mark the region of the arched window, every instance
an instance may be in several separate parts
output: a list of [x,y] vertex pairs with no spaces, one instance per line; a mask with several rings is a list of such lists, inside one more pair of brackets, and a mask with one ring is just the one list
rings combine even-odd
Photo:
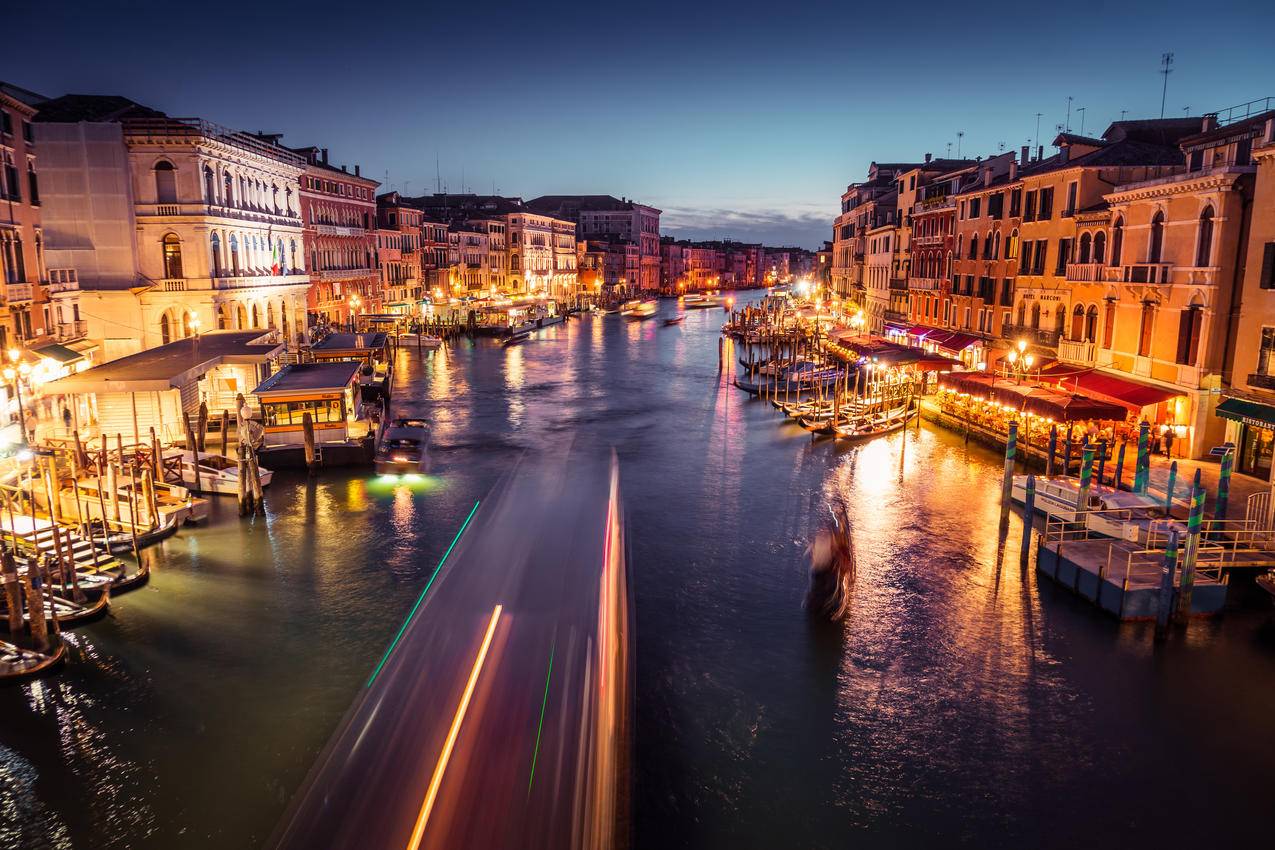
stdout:
[[1081,264],[1089,264],[1091,256],[1092,242],[1091,234],[1085,231],[1079,240],[1078,255],[1077,263]]
[[182,334],[183,338],[191,336],[193,333],[193,320],[194,316],[193,312],[187,311],[182,313]]
[[1202,325],[1203,310],[1199,304],[1193,304],[1181,312],[1176,357],[1176,363],[1184,365],[1195,365],[1198,355]]
[[1039,302],[1035,302],[1032,304],[1031,315],[1031,327],[1034,329],[1039,329],[1040,325],[1040,318],[1041,310]]
[[1006,259],[1017,259],[1019,255],[1019,236],[1018,232],[1015,228],[1011,232],[1007,242],[1006,255]]
[[251,328],[260,328],[260,313],[258,305],[254,303],[252,306],[251,317]]
[[295,240],[290,240],[289,247],[289,262],[288,264],[292,274],[298,272],[297,259],[297,248]]
[[1098,312],[1096,305],[1090,305],[1086,311],[1085,332],[1085,341],[1091,343],[1096,342],[1096,336]]
[[228,172],[224,172],[223,179],[223,194],[221,203],[226,206],[233,206],[234,190],[234,183],[232,175]]
[[1154,302],[1143,302],[1141,310],[1138,346],[1137,352],[1138,356],[1149,356],[1151,347],[1154,322]]
[[1065,329],[1066,323],[1066,308],[1061,304],[1059,304],[1055,314],[1055,332],[1061,337]]
[[218,325],[219,330],[233,330],[233,306],[228,302],[221,304],[217,311]]
[[161,315],[160,322],[161,338],[162,344],[168,344],[174,340],[174,332],[173,321],[169,310]]
[[1110,265],[1115,266],[1119,266],[1121,261],[1123,234],[1123,221],[1121,217],[1117,217],[1113,225],[1112,229],[1111,252]]
[[281,238],[277,240],[275,253],[272,259],[273,274],[287,274],[289,273],[285,264],[284,244]]
[[180,239],[174,234],[170,233],[163,237],[162,246],[164,278],[183,278],[183,271]]
[[988,231],[984,239],[982,252],[985,259],[993,259],[992,250],[992,232]]
[[957,236],[956,251],[956,256],[960,257],[963,253],[963,234]]
[[1211,265],[1213,234],[1213,223],[1214,213],[1211,204],[1202,211],[1199,220],[1197,254],[1195,266],[1200,267],[1207,267]]
[[289,338],[289,329],[288,309],[286,301],[281,303],[280,308],[280,313],[281,333],[285,341]]
[[1157,210],[1151,221],[1147,263],[1160,263],[1162,259],[1164,231],[1164,216],[1163,211]]
[[1093,236],[1092,262],[1098,264],[1105,263],[1106,234],[1102,231],[1099,231]]
[[210,237],[211,263],[212,273],[213,277],[218,278],[222,276],[223,272],[221,252],[221,241],[218,233],[213,232]]
[[248,322],[248,316],[245,306],[241,303],[237,304],[236,317],[236,327],[239,329],[246,329],[249,327]]
[[266,323],[266,327],[270,329],[275,329],[275,319],[273,303],[269,302],[267,304]]
[[1073,309],[1071,327],[1069,337],[1071,340],[1078,341],[1083,338],[1085,313],[1083,305],[1077,303]]
[[978,255],[979,240],[977,234],[972,234],[968,247],[968,259],[977,259]]
[[173,165],[166,161],[160,161],[155,165],[154,170],[157,203],[176,203],[177,198],[176,172]]
[[999,259],[1001,254],[1001,235],[1000,231],[996,231],[994,235],[992,253],[992,259]]
[[215,204],[217,200],[216,197],[216,183],[215,176],[212,170],[209,166],[205,165],[203,170],[204,180],[204,186],[207,204]]
[[1020,328],[1025,325],[1026,313],[1026,302],[1020,302],[1018,306],[1017,315],[1017,324]]

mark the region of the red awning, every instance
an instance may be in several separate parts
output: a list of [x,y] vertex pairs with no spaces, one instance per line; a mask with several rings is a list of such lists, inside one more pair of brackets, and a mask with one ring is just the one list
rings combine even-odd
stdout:
[[1184,394],[1183,392],[1143,383],[1094,370],[1068,375],[1058,374],[1057,381],[1066,389],[1115,402],[1124,406],[1135,412],[1146,406],[1156,404]]
[[908,335],[919,336],[924,336],[935,331],[936,329],[926,326],[916,325],[907,330]]
[[930,338],[930,341],[934,341],[938,343],[939,347],[959,354],[971,345],[980,341],[980,337],[975,335],[961,332],[950,332],[942,339]]

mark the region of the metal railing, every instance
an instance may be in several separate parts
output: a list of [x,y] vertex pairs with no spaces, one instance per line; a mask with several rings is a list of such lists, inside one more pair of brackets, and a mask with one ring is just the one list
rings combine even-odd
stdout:
[[1275,108],[1275,97],[1266,97],[1218,110],[1214,113],[1217,117],[1218,125],[1222,126],[1240,121],[1261,113]]
[[1137,283],[1166,284],[1171,282],[1173,268],[1172,264],[1164,263],[1135,263],[1121,265],[1122,282]]

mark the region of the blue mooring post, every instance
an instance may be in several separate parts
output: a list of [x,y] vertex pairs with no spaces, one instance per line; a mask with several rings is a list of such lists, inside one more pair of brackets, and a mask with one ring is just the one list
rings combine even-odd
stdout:
[[1227,450],[1222,458],[1216,497],[1214,516],[1215,520],[1226,520],[1229,498],[1229,488],[1233,465],[1233,450]]
[[1030,557],[1030,544],[1034,518],[1035,478],[1033,474],[1028,474],[1026,481],[1023,517],[1023,532],[1020,550],[1020,563],[1026,565]]
[[1075,507],[1075,511],[1078,513],[1089,510],[1088,500],[1092,477],[1094,457],[1094,448],[1090,445],[1086,444],[1082,454],[1081,466],[1079,472],[1079,485]]
[[1069,425],[1064,444],[1063,461],[1063,476],[1066,477],[1070,475],[1071,449],[1072,451],[1071,428]]
[[1057,424],[1051,424],[1049,437],[1046,473],[1046,478],[1051,478],[1053,475],[1057,446],[1058,434]]
[[1127,444],[1127,439],[1122,439],[1117,454],[1117,461],[1113,484],[1113,489],[1118,491],[1122,485],[1122,479],[1123,469]]
[[1105,439],[1098,441],[1097,454],[1097,462],[1098,466],[1096,475],[1098,488],[1101,489],[1104,481],[1104,477],[1107,449],[1107,445]]
[[1168,476],[1167,487],[1164,509],[1166,517],[1171,517],[1174,492],[1175,488],[1178,468],[1178,464],[1175,459],[1171,464]]
[[1010,421],[1008,428],[1008,436],[1002,486],[1002,499],[1001,514],[1003,519],[1007,515],[1012,498],[1013,473],[1015,462],[1018,422]]
[[1158,599],[1156,628],[1157,633],[1161,633],[1167,628],[1173,609],[1174,583],[1179,536],[1177,530],[1171,530],[1169,534],[1163,561]]

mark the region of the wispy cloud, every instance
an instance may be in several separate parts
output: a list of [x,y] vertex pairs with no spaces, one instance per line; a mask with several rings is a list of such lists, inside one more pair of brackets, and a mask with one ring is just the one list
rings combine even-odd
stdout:
[[759,207],[754,208],[690,207],[670,205],[662,208],[661,231],[679,238],[706,239],[728,238],[748,242],[762,242],[769,245],[797,245],[815,249],[831,236],[831,226],[835,213],[816,205],[780,209]]

